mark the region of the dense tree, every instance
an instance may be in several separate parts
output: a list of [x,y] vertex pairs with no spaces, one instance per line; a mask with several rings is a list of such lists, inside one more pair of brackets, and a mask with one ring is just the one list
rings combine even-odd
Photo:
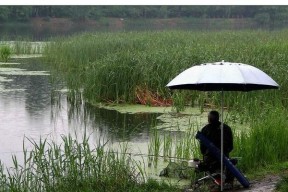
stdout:
[[30,6],[12,6],[10,7],[9,8],[9,18],[7,19],[11,19],[10,18],[14,20],[21,21],[27,21],[31,16],[32,18],[32,7]]
[[0,5],[0,21],[4,21],[8,20],[9,16],[9,12],[10,12],[8,7],[1,7]]
[[60,17],[69,18],[80,21],[87,19],[98,19],[101,17],[136,18],[166,18],[183,17],[206,18],[253,18],[260,23],[270,22],[275,23],[283,23],[287,22],[288,14],[288,6],[170,6],[164,5],[166,6],[0,6],[0,21],[26,21],[30,18],[39,17]]

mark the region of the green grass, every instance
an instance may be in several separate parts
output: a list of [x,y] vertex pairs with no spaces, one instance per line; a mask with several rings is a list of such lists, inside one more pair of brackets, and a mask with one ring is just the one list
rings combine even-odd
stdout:
[[176,162],[180,162],[184,160],[188,160],[193,158],[194,157],[199,157],[199,147],[198,143],[195,139],[195,129],[196,127],[191,125],[187,130],[189,130],[184,134],[173,134],[173,132],[165,133],[162,136],[158,129],[152,129],[150,136],[150,139],[148,147],[148,156],[149,154],[148,160],[150,165],[158,166],[157,165],[157,161],[158,163],[159,158],[163,161],[170,161],[172,160]]
[[[83,89],[85,99],[91,102],[97,102],[104,101],[136,103],[136,88],[147,89],[153,93],[157,93],[162,98],[171,98],[173,94],[164,86],[174,77],[182,71],[194,65],[207,62],[212,62],[224,60],[234,62],[239,62],[251,64],[265,71],[281,85],[281,90],[276,92],[272,91],[262,91],[248,94],[238,93],[225,93],[226,98],[225,101],[229,107],[236,107],[242,110],[255,102],[253,97],[257,96],[257,103],[262,102],[266,103],[281,102],[287,106],[287,91],[286,87],[287,83],[287,79],[284,72],[288,68],[286,64],[288,52],[288,38],[286,31],[269,32],[255,31],[244,31],[234,32],[230,31],[212,32],[194,32],[172,31],[168,32],[140,32],[118,33],[87,33],[66,38],[55,39],[54,43],[49,44],[43,53],[50,62],[52,67],[63,75],[70,89]],[[183,98],[186,102],[199,100],[199,92],[193,91],[183,91],[174,97],[180,111],[183,108]],[[219,105],[220,94],[216,94],[211,102]],[[183,93],[185,97],[181,96]]]
[[[246,173],[257,173],[261,169],[265,168],[270,169],[270,165],[276,165],[280,163],[288,161],[287,140],[288,142],[288,128],[287,130],[288,121],[286,117],[286,109],[278,106],[267,106],[258,113],[257,119],[250,123],[250,128],[246,130],[236,131],[238,127],[232,127],[232,131],[234,132],[234,149],[230,155],[232,157],[241,157],[241,159],[238,163],[237,167],[242,171]],[[169,150],[171,155],[168,157],[175,157],[179,160],[185,159],[188,160],[194,157],[202,158],[199,149],[199,142],[195,138],[196,130],[201,130],[200,126],[192,126],[182,135],[176,137],[171,134],[166,134],[162,136],[154,129],[150,137],[149,154],[152,155],[168,159],[167,155]],[[157,150],[154,148],[156,144],[157,142]]]
[[146,180],[141,172],[139,164],[124,154],[120,154],[105,150],[105,145],[98,146],[93,150],[88,143],[89,138],[84,137],[82,142],[77,141],[70,136],[63,136],[61,144],[50,142],[46,139],[42,139],[38,142],[28,140],[33,144],[33,148],[30,152],[24,148],[23,152],[24,156],[23,163],[16,158],[16,156],[12,156],[13,166],[9,168],[5,168],[2,164],[0,171],[0,191],[51,191],[107,191],[164,191],[180,191],[179,189],[163,182],[158,182],[151,179]]
[[10,50],[10,54],[16,54],[14,55],[25,54],[42,54],[42,53],[44,50],[44,48],[48,42],[32,42],[28,40],[21,40],[17,41],[0,41],[0,46],[3,45],[3,47],[8,47]]
[[11,46],[14,54],[41,54],[43,52],[44,48],[44,46],[48,43],[46,42],[39,42],[21,41],[15,41]]
[[0,46],[0,61],[2,61],[7,62],[11,55],[11,51],[10,47],[6,46]]
[[148,160],[148,164],[150,165],[154,164],[154,167],[157,167],[158,159],[160,155],[161,145],[163,142],[157,130],[154,129],[153,131],[153,135],[150,136],[150,141],[148,147],[148,153],[149,155]]
[[[68,88],[77,91],[83,91],[83,97],[86,102],[96,103],[100,102],[137,103],[136,89],[147,90],[158,95],[162,99],[174,99],[175,111],[182,111],[186,105],[198,105],[202,110],[205,103],[211,104],[217,108],[221,105],[220,100],[220,93],[205,93],[194,91],[175,91],[173,95],[169,89],[165,87],[168,82],[185,69],[197,64],[225,60],[225,61],[247,63],[259,68],[272,77],[280,86],[280,90],[258,91],[246,93],[240,92],[225,92],[224,106],[236,115],[235,121],[246,124],[251,127],[250,131],[235,134],[235,149],[232,156],[239,156],[243,157],[238,166],[244,171],[266,167],[271,164],[288,161],[288,154],[285,147],[288,139],[287,119],[288,93],[288,80],[286,73],[288,69],[288,34],[286,29],[281,31],[236,31],[200,32],[178,31],[110,33],[86,33],[65,38],[59,38],[45,48],[44,54],[53,71],[67,83]],[[193,149],[197,147],[197,142],[192,142],[187,139],[196,140],[188,136],[175,144],[175,157],[187,157],[193,153],[198,154],[196,150],[192,151],[186,147],[192,145]],[[168,152],[169,140],[163,140],[159,136],[152,139],[149,153],[162,154],[160,149],[164,149],[164,157]]]
[[287,175],[282,177],[280,182],[277,183],[276,188],[277,191],[284,192],[288,191],[288,176]]
[[257,171],[258,168],[268,166],[272,164],[276,164],[280,162],[284,162],[288,160],[287,144],[288,138],[288,132],[287,127],[288,121],[286,117],[286,109],[280,107],[274,106],[270,106],[270,108],[265,109],[261,112],[259,112],[258,117],[251,125],[251,129],[247,132],[243,132],[237,136],[235,136],[235,149],[232,155],[237,156],[242,156],[243,158],[240,162],[240,167],[245,171],[249,170],[253,170]]

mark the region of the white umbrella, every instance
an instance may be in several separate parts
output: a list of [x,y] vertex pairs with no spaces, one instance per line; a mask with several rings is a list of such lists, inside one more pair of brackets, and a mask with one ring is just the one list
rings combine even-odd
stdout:
[[[171,89],[186,89],[190,90],[211,91],[221,91],[221,145],[221,180],[223,181],[223,95],[223,91],[248,91],[266,89],[277,89],[279,86],[274,80],[265,73],[259,69],[250,65],[239,63],[233,63],[227,62],[221,61],[223,62],[207,63],[203,64],[194,66],[184,71],[177,76],[171,81],[166,85]],[[221,181],[221,191],[223,191],[223,183]]]

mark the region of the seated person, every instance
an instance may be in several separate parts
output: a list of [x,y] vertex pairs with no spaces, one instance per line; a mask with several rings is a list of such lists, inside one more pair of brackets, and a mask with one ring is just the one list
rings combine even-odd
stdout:
[[[209,140],[219,149],[221,149],[221,123],[219,120],[219,113],[216,111],[211,111],[208,115],[208,124],[202,128],[201,133]],[[214,156],[205,145],[201,142],[200,143],[200,150],[203,156],[203,161],[202,165],[199,165],[199,169],[203,171],[208,171],[212,173],[217,171],[215,170],[217,170],[221,169],[221,165],[220,161],[215,158]],[[233,137],[231,129],[228,125],[224,124],[223,125],[223,151],[225,156],[229,158],[229,154],[233,149]],[[225,182],[233,182],[234,178],[234,176],[228,171],[226,171],[226,178]]]

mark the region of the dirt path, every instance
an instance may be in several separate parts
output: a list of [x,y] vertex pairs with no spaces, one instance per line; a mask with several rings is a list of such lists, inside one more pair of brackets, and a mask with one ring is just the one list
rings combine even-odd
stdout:
[[277,182],[279,182],[280,178],[279,176],[275,175],[269,175],[264,178],[260,180],[255,180],[251,181],[251,187],[249,189],[245,189],[235,190],[233,191],[254,192],[271,192],[275,190]]
[[[276,185],[280,180],[281,179],[280,176],[276,175],[267,175],[267,176],[261,179],[255,180],[250,181],[251,185],[250,184],[250,188],[246,189],[243,188],[241,184],[237,182],[234,186],[232,190],[223,190],[226,192],[275,192],[276,186]],[[185,189],[185,192],[193,192],[193,189]]]

